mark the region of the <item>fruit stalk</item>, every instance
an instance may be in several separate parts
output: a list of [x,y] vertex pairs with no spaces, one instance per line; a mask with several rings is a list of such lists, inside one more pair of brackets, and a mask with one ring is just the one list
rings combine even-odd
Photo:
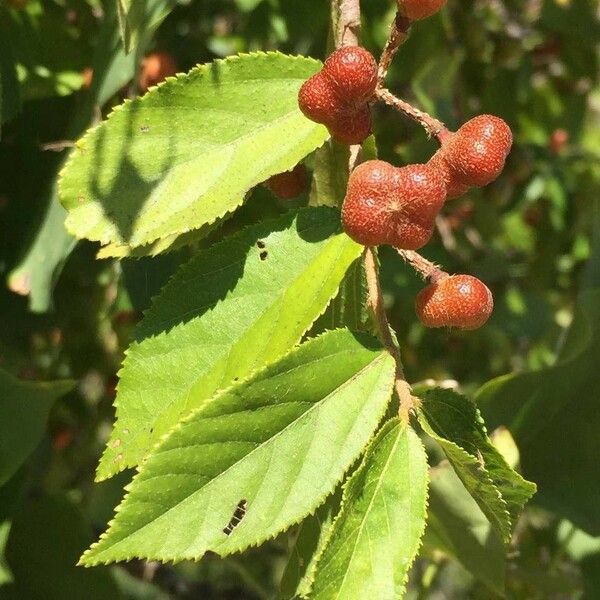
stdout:
[[397,110],[409,118],[417,122],[423,126],[429,137],[435,138],[441,144],[443,140],[448,134],[448,130],[444,124],[427,113],[418,109],[407,102],[397,97],[385,88],[380,88],[376,90],[376,97],[380,100]]
[[379,61],[378,72],[378,88],[382,88],[392,61],[399,48],[408,38],[411,21],[399,12],[398,12],[392,24],[389,35]]
[[413,396],[411,386],[407,381],[404,372],[399,347],[395,339],[385,311],[377,261],[374,248],[366,246],[363,257],[368,291],[367,300],[370,309],[374,317],[380,340],[388,351],[394,358],[396,365],[395,389],[400,401],[400,407],[399,414],[403,421],[408,423],[411,411],[417,408],[420,402],[418,398]]

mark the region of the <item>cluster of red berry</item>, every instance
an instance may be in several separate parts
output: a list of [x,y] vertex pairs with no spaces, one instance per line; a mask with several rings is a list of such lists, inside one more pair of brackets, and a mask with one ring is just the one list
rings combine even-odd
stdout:
[[[342,220],[346,233],[354,240],[366,246],[386,244],[402,250],[417,250],[429,241],[433,233],[436,218],[446,200],[461,196],[473,187],[485,186],[497,178],[503,169],[512,144],[512,132],[503,119],[490,115],[481,115],[470,120],[456,132],[442,131],[438,137],[441,147],[428,163],[410,165],[398,168],[382,160],[372,160],[359,165],[351,174],[342,210]],[[360,47],[344,47],[331,54],[321,71],[305,82],[299,93],[299,107],[308,118],[326,126],[333,138],[342,143],[360,144],[371,133],[371,116],[369,104],[374,98],[377,87],[377,64],[373,56]],[[454,326],[464,329],[474,329],[483,325],[492,313],[493,301],[490,290],[479,279],[466,275],[449,275],[438,270],[432,277],[432,283],[417,296],[416,308],[419,318],[428,327]],[[423,18],[439,10],[445,0],[410,2],[405,2],[406,16],[412,20]]]

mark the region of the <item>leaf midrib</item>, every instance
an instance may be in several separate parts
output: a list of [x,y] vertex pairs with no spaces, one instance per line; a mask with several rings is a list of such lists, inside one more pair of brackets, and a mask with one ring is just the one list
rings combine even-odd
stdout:
[[[180,507],[180,505],[187,501],[194,496],[211,488],[222,478],[228,474],[234,467],[247,460],[255,453],[264,448],[272,444],[295,424],[304,419],[315,410],[322,406],[335,394],[343,390],[349,386],[364,373],[375,367],[389,356],[386,351],[383,351],[360,370],[329,393],[325,397],[314,403],[308,409],[278,432],[267,440],[266,440],[241,458],[233,463],[225,470],[218,474],[204,485],[178,501],[167,510],[119,540],[112,547],[122,543],[129,537],[146,529],[159,520],[164,518],[170,513]],[[144,467],[142,467],[131,485],[144,473]],[[118,512],[122,512],[126,507],[124,503]],[[154,456],[160,456],[161,452],[157,452]],[[146,480],[140,479],[140,483]]]

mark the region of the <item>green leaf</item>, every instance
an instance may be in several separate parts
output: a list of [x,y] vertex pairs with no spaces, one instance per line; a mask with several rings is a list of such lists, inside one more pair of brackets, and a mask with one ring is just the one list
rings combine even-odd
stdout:
[[340,232],[339,212],[323,207],[288,213],[276,221],[251,227],[199,254],[183,267],[155,301],[139,328],[137,341],[131,345],[122,370],[116,402],[117,423],[98,469],[98,478],[103,479],[126,467],[137,465],[153,444],[185,414],[207,400],[217,391],[247,376],[261,366],[278,358],[299,341],[335,294],[347,270],[363,249]]
[[40,228],[24,255],[8,276],[8,287],[16,293],[30,296],[30,311],[40,313],[48,311],[52,304],[52,292],[65,262],[75,245],[76,240],[65,231],[64,224],[66,211],[59,203],[55,193],[51,193],[48,207]]
[[[34,312],[48,312],[52,307],[52,292],[67,259],[74,247],[76,241],[65,228],[66,210],[59,203],[55,173],[52,182],[48,187],[46,213],[41,225],[35,222],[35,231],[31,232],[28,245],[23,249],[21,258],[9,275],[8,284],[11,290],[22,295],[29,295],[29,307]],[[98,107],[103,105],[134,76],[137,58],[133,55],[126,56],[120,46],[116,10],[111,2],[99,33],[93,63],[94,76],[91,88],[83,96],[82,101],[69,124],[67,138],[77,138],[89,125]],[[165,0],[150,0],[145,4],[146,16],[143,43],[151,36],[159,15],[164,11]],[[0,56],[2,56],[2,43],[0,35]],[[171,240],[171,246],[175,246],[175,240]]]
[[189,74],[170,79],[140,98],[124,104],[103,123],[82,138],[64,169],[60,185],[61,200],[69,212],[67,227],[76,236],[119,246],[142,247],[159,239],[207,226],[234,210],[243,202],[246,192],[272,175],[288,170],[325,141],[328,131],[305,118],[298,108],[297,95],[301,83],[318,70],[320,63],[311,59],[272,53],[254,53],[230,58],[194,68]]
[[535,492],[536,485],[527,481],[508,465],[488,437],[483,420],[475,404],[467,398],[449,389],[435,389],[425,392],[421,409],[429,425],[438,436],[455,443],[479,461],[505,502],[513,524],[517,521],[525,505]]
[[[347,145],[338,143],[331,139],[315,152],[313,177],[309,200],[310,206],[322,206],[341,207],[346,194],[349,175],[349,167],[350,151]],[[365,161],[377,158],[377,148],[375,138],[372,134],[364,142],[361,151],[361,160]]]
[[349,268],[341,284],[337,295],[330,303],[323,315],[315,322],[311,331],[311,335],[315,335],[325,330],[335,329],[341,327],[346,327],[355,331],[369,331],[370,315],[366,303],[367,295],[366,280],[363,261],[359,258]]
[[323,550],[331,532],[334,519],[340,507],[342,487],[339,487],[334,494],[329,497],[325,503],[321,505],[313,515],[309,515],[301,524],[282,578],[280,588],[280,597],[285,598],[304,597],[309,594],[318,557]]
[[247,381],[219,394],[182,422],[152,452],[129,487],[129,491],[108,531],[82,558],[82,564],[90,565],[139,557],[162,560],[197,559],[210,550],[224,556],[267,540],[297,522],[316,509],[333,490],[373,434],[391,396],[394,374],[394,360],[372,338],[339,329],[309,341],[275,364],[258,373]]
[[500,536],[494,529],[475,501],[467,491],[451,466],[447,463],[432,470],[429,492],[429,506],[424,545],[432,549],[440,549],[457,559],[471,574],[485,583],[495,592],[503,596],[505,584],[506,554],[505,546]]
[[20,381],[4,371],[0,370],[0,486],[4,484],[16,471],[38,444],[45,431],[48,414],[54,401],[65,394],[73,388],[73,382],[65,381],[46,383],[33,383]]
[[126,53],[130,53],[139,43],[147,29],[155,30],[176,5],[176,0],[162,0],[160,8],[151,15],[151,19],[148,19],[147,0],[117,0],[117,6],[120,31]]
[[396,418],[385,424],[369,447],[360,467],[347,482],[344,489],[341,511],[335,521],[329,541],[319,559],[310,597],[319,600],[330,598],[362,599],[367,598],[389,599],[401,597],[404,591],[410,567],[416,556],[424,530],[427,500],[428,467],[425,451],[416,433]]
[[19,510],[13,521],[6,548],[6,559],[14,577],[18,598],[43,598],[47,600],[57,600],[83,598],[91,600],[120,600],[124,597],[119,591],[110,571],[105,568],[86,570],[76,567],[77,557],[92,539],[92,531],[78,507],[64,496],[33,498]]
[[429,425],[424,414],[420,413],[420,423],[426,433],[439,443],[463,484],[503,539],[507,544],[510,538],[512,526],[507,506],[500,493],[493,483],[489,475],[478,459],[470,454],[459,445],[437,434],[435,430]]
[[348,178],[348,168],[350,153],[348,145],[340,144],[331,139],[316,151],[313,178],[309,200],[310,206],[322,206],[341,207],[346,193]]
[[509,428],[520,450],[522,470],[525,476],[537,482],[539,490],[536,501],[566,517],[591,534],[600,536],[600,481],[597,476],[600,447],[597,433],[600,428],[600,372],[597,367],[600,353],[600,290],[596,288],[582,292],[574,320],[556,363],[553,367],[539,371],[501,377],[491,381],[478,392],[476,398],[489,423],[494,427],[504,424]]

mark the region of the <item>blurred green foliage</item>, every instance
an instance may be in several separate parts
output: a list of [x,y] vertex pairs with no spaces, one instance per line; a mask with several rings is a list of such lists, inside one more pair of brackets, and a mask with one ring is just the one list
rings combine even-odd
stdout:
[[[156,48],[172,53],[182,71],[215,58],[257,49],[324,57],[328,31],[329,3],[323,0],[209,0],[178,3],[153,34],[151,17],[136,49],[128,57],[120,46],[116,4],[94,0],[33,0],[21,11],[0,0],[0,272],[5,279],[35,249],[34,280],[22,279],[0,290],[0,368],[27,380],[76,379],[79,385],[53,406],[43,439],[31,458],[0,490],[0,597],[35,598],[27,573],[38,570],[44,599],[53,597],[60,581],[74,598],[93,585],[111,598],[272,598],[287,560],[288,534],[242,556],[165,566],[137,563],[100,572],[73,570],[75,556],[106,523],[129,475],[93,486],[93,473],[111,426],[116,374],[140,313],[190,251],[186,248],[153,260],[97,261],[93,245],[60,243],[41,226],[53,199],[52,191],[67,145],[93,120],[136,92],[134,69],[140,57]],[[450,271],[479,275],[494,291],[496,310],[488,326],[477,332],[425,330],[414,317],[413,300],[422,283],[391,249],[381,251],[386,304],[401,344],[410,381],[435,380],[471,393],[497,375],[531,372],[530,392],[553,366],[573,316],[587,261],[593,249],[592,228],[599,221],[600,167],[600,24],[595,0],[450,0],[442,15],[417,24],[390,71],[389,88],[455,127],[476,113],[490,112],[505,118],[514,130],[516,143],[503,176],[490,186],[449,203],[439,221],[438,234],[424,253]],[[552,421],[533,447],[515,419],[519,412],[485,404],[494,425],[510,426],[518,442],[525,440],[520,461],[540,478],[540,495],[519,523],[507,565],[508,598],[600,598],[598,530],[560,503],[552,469],[573,469],[572,462],[551,459],[564,421]],[[452,530],[435,529],[427,539],[424,554],[413,569],[409,598],[490,598],[497,571],[490,567],[477,582],[468,563],[454,561],[448,545]],[[420,128],[387,108],[376,107],[375,130],[380,157],[397,164],[427,160],[435,150]],[[582,377],[572,401],[585,405],[567,424],[573,445],[581,446],[592,503],[598,484],[593,466],[598,454],[598,430],[584,424],[600,403],[596,379]],[[363,43],[375,53],[381,52],[394,11],[392,0],[363,1]],[[259,188],[243,209],[211,236],[211,242],[244,225],[288,209]],[[32,314],[25,293],[40,288],[54,303],[42,302]],[[547,405],[539,397],[526,418],[544,422]],[[594,319],[570,334],[583,344],[587,329],[600,327]],[[82,89],[84,67],[96,68],[91,90]],[[439,509],[454,513],[462,529],[469,514],[453,506]],[[581,480],[561,471],[560,486],[582,485]],[[443,506],[443,493],[454,482],[441,480],[434,501]],[[587,281],[598,287],[598,275],[587,271]],[[467,541],[471,552],[482,542],[475,537]],[[586,377],[598,358],[596,353],[586,364]],[[574,352],[572,340],[561,353]],[[565,386],[572,372],[561,373]]]

